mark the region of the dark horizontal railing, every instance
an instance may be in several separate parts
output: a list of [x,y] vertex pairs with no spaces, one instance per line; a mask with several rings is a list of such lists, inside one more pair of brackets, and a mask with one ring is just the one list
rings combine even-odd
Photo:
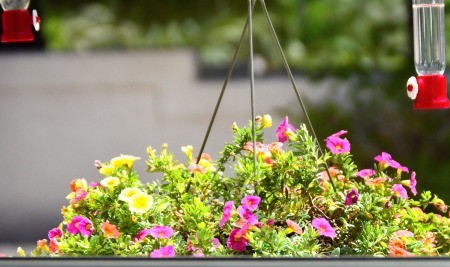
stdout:
[[83,258],[78,257],[74,258],[0,258],[0,266],[89,266],[104,267],[109,266],[113,267],[118,266],[128,266],[177,267],[235,267],[248,267],[252,266],[261,267],[322,267],[429,267],[450,267],[450,257],[399,258],[374,258],[370,257],[352,258],[354,257],[347,258],[343,257],[339,258],[239,258],[182,258],[160,259],[117,257],[110,257],[106,258],[89,257]]

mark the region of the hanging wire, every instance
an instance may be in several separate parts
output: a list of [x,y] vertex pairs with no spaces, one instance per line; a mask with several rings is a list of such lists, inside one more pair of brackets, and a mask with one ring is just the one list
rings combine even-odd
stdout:
[[[266,19],[267,23],[269,27],[277,48],[279,52],[282,59],[283,64],[285,68],[291,83],[301,107],[309,127],[312,133],[315,140],[317,146],[322,156],[324,153],[319,143],[318,144],[318,139],[311,121],[307,112],[306,107],[297,87],[291,70],[289,66],[280,43],[277,36],[271,20],[264,0],[260,0]],[[330,174],[328,165],[325,161],[326,172],[330,180],[332,187],[336,191],[334,183]]]
[[[228,70],[226,78],[223,84],[221,92],[218,99],[212,116],[200,149],[197,159],[197,164],[198,164],[202,154],[203,154],[204,150],[216,117],[226,88],[230,79],[236,64],[239,53],[244,42],[245,35],[247,31],[249,24],[250,20],[248,16],[240,37],[240,39],[234,55],[232,61]],[[252,5],[252,10],[253,10],[255,2],[253,2]]]
[[[256,126],[255,103],[255,97],[254,99],[255,93],[254,73],[253,44],[253,32],[252,13],[252,9],[254,1],[248,0],[248,7],[249,29],[249,38],[250,60],[250,78],[251,100],[251,112],[252,122],[253,150],[254,176],[256,181],[257,171],[257,163],[256,142]],[[256,191],[256,185],[255,188]]]
[[[199,164],[211,131],[216,117],[226,89],[229,81],[230,80],[236,64],[239,53],[244,42],[246,32],[249,26],[250,19],[248,16],[241,34],[239,42],[236,49],[225,79],[218,99],[215,107],[204,138],[198,155],[196,160],[196,164]],[[189,180],[186,187],[186,192],[188,192],[190,188],[192,180]],[[255,9],[254,8],[255,2],[253,2],[252,5],[251,10]]]

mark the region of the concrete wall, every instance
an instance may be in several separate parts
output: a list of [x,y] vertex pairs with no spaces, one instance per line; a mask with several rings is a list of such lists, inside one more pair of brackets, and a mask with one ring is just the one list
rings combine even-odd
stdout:
[[[198,80],[195,56],[191,51],[177,51],[107,52],[83,54],[54,54],[40,53],[0,55],[0,242],[30,241],[46,237],[47,231],[61,221],[60,208],[68,203],[65,197],[69,192],[69,184],[72,179],[82,177],[90,181],[98,181],[102,178],[94,167],[94,160],[106,161],[121,154],[131,154],[142,158],[136,165],[144,182],[152,179],[145,172],[145,148],[150,145],[157,148],[166,141],[179,160],[185,160],[179,148],[190,143],[198,152],[224,80]],[[248,79],[233,79],[227,89],[206,150],[216,158],[223,143],[231,139],[231,124],[235,121],[245,126],[250,118],[250,84]],[[272,113],[275,124],[281,120],[281,114],[275,114],[278,108],[289,105],[300,108],[287,77],[272,78],[257,78],[256,83],[256,96],[257,114]],[[305,80],[296,80],[310,99],[321,99],[326,92],[327,85],[313,86]]]

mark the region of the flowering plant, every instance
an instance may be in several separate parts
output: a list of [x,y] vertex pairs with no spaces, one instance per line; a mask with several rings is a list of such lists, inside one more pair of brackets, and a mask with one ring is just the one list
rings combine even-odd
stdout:
[[418,194],[416,174],[384,152],[374,158],[376,162],[371,169],[359,169],[352,160],[350,141],[343,137],[348,132],[340,131],[325,139],[327,151],[322,154],[315,139],[308,132],[304,124],[295,129],[285,117],[276,130],[277,142],[264,143],[263,132],[273,124],[269,115],[256,118],[256,140],[252,141],[252,126],[240,128],[233,124],[234,141],[226,144],[218,160],[214,161],[205,153],[198,159],[194,159],[192,146],[181,147],[186,156],[185,163],[177,162],[164,144],[159,154],[152,147],[147,147],[149,173],[160,173],[161,179],[150,183],[143,183],[133,169],[133,163],[140,158],[122,155],[107,162],[96,161],[95,164],[103,178],[89,184],[85,179],[76,179],[70,184],[69,204],[62,208],[63,222],[48,232],[48,239],[39,240],[32,256],[112,255],[166,257],[181,255],[205,256],[242,255],[267,256],[327,256],[350,255],[402,256],[421,255],[450,255],[450,221],[447,214],[447,207],[441,199],[427,191]]

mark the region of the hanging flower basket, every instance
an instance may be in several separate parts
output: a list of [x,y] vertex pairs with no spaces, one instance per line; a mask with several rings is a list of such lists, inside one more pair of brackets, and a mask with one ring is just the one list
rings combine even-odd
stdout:
[[416,192],[418,176],[384,152],[374,157],[375,163],[371,168],[358,168],[353,161],[350,143],[344,136],[347,131],[341,131],[326,138],[325,143],[328,150],[321,156],[318,152],[318,142],[308,132],[305,125],[295,128],[285,118],[271,135],[277,136],[278,142],[265,143],[263,135],[272,124],[270,116],[256,118],[256,149],[252,140],[252,127],[240,127],[233,125],[234,141],[226,144],[219,159],[214,160],[204,153],[199,160],[193,157],[191,145],[180,148],[187,155],[184,160],[176,161],[165,143],[159,152],[151,147],[147,147],[149,174],[158,173],[162,178],[151,183],[142,181],[132,167],[137,157],[122,155],[107,162],[94,162],[100,173],[90,182],[84,178],[71,181],[67,205],[62,208],[63,221],[50,230],[45,238],[38,241],[36,249],[29,254],[18,248],[21,255],[61,257],[66,256],[134,256],[155,258],[184,256],[203,257],[207,256],[304,257],[321,257],[351,255],[394,256],[425,256],[450,255],[450,222],[444,202],[430,192]]

